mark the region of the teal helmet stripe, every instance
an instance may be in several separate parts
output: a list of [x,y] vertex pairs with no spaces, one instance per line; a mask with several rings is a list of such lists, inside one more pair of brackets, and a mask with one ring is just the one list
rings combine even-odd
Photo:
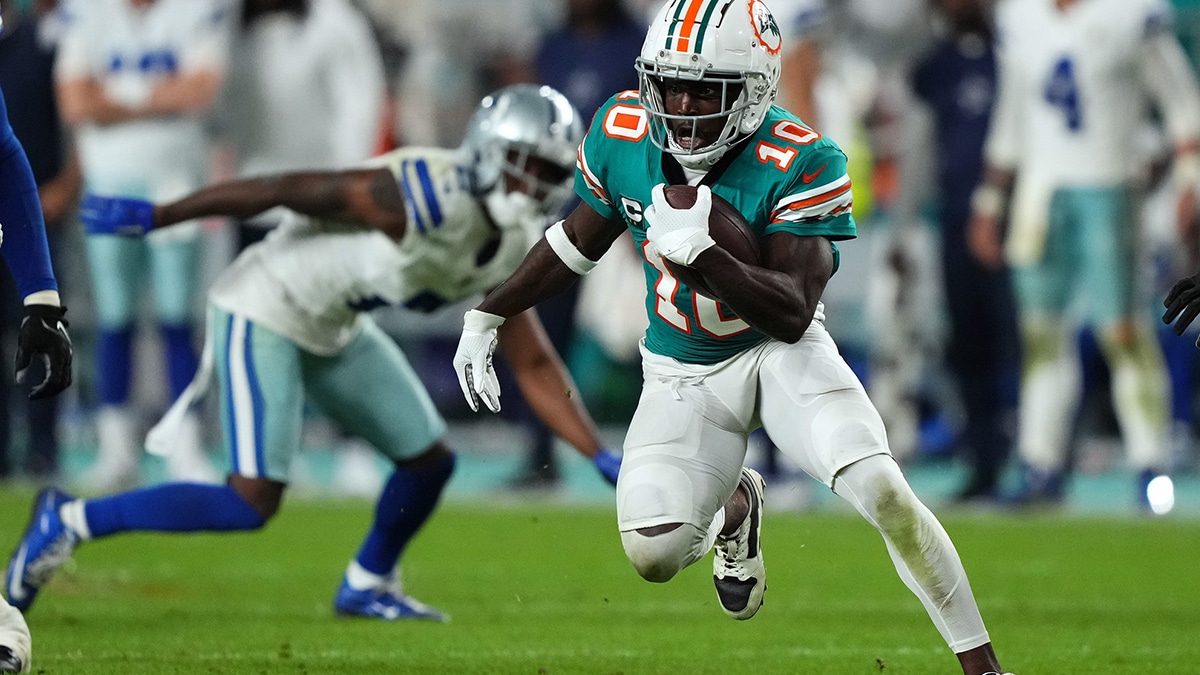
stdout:
[[687,0],[680,0],[677,5],[672,19],[670,29],[667,35],[667,40],[665,45],[665,49],[670,50],[674,41],[676,38],[675,33],[682,24],[682,17],[684,9],[688,4]]
[[[688,53],[700,53],[708,25],[719,5],[728,4],[729,0],[681,0],[675,9],[667,36],[665,47],[669,52],[676,45],[682,41],[687,41]],[[690,30],[690,35],[679,35],[680,30]],[[692,21],[687,21],[685,15],[692,15],[697,17]],[[688,10],[698,6],[694,13]]]
[[699,23],[699,29],[695,36],[693,53],[700,53],[706,31],[714,12],[719,4],[722,4],[717,0],[709,0],[709,5],[702,18]]

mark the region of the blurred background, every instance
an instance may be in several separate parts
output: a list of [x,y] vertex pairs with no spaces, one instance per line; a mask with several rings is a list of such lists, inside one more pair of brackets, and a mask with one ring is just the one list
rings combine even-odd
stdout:
[[[891,444],[919,494],[931,503],[1006,509],[1022,478],[1015,450],[1021,353],[1003,271],[989,276],[962,269],[969,254],[951,202],[967,200],[983,167],[980,149],[995,88],[994,69],[947,69],[939,51],[952,44],[963,59],[990,62],[987,30],[971,43],[947,14],[966,4],[989,16],[992,4],[983,0],[766,0],[786,39],[780,103],[839,144],[850,157],[859,239],[841,245],[842,262],[825,295],[827,326],[884,415]],[[656,0],[245,0],[229,3],[228,63],[219,92],[204,109],[207,181],[288,170],[346,166],[400,145],[457,146],[470,113],[488,91],[516,82],[545,82],[562,90],[587,117],[614,92],[638,86],[633,65]],[[97,375],[102,348],[89,261],[75,207],[87,181],[70,129],[54,102],[55,52],[65,15],[56,1],[5,0],[0,72],[10,116],[38,177],[75,350],[75,384],[51,405],[28,406],[5,367],[0,426],[0,474],[7,482],[64,483],[86,494],[101,490],[87,478],[98,457],[97,413],[105,401]],[[448,491],[451,498],[536,498],[607,503],[612,495],[584,458],[549,437],[522,407],[515,384],[505,386],[505,410],[497,416],[469,412],[450,364],[465,311],[474,300],[426,315],[393,308],[376,309],[375,317],[403,348],[452,426],[450,442],[464,457]],[[1177,338],[1158,321],[1165,292],[1178,277],[1194,272],[1196,260],[1175,234],[1172,184],[1160,171],[1172,149],[1152,108],[1138,134],[1144,199],[1138,213],[1138,299],[1166,357],[1172,392],[1169,465],[1155,468],[1173,479],[1175,497],[1155,510],[1199,517],[1195,334]],[[636,342],[644,327],[640,264],[615,250],[563,300],[541,308],[545,320],[609,446],[618,449],[641,387]],[[1109,392],[1110,373],[1086,325],[1077,335],[1084,398],[1070,433],[1067,485],[1055,505],[1083,512],[1141,513]],[[352,437],[313,415],[293,485],[314,493],[374,497],[386,468]],[[149,292],[139,300],[128,409],[143,433],[170,406],[171,390],[154,301]],[[755,436],[749,460],[764,469],[772,486],[768,508],[836,508],[833,498],[775,454],[768,439]],[[271,223],[270,215],[246,222],[205,221],[196,268],[199,289]],[[1174,0],[1174,30],[1194,68],[1200,53],[1200,0]],[[3,294],[2,358],[10,360],[21,310],[10,279]],[[216,411],[204,410],[203,439],[216,469],[225,467]],[[972,113],[977,126],[947,139],[954,110]],[[144,458],[143,482],[167,475],[158,458]],[[945,171],[946,154],[960,153],[972,165]],[[193,321],[203,313],[203,294],[195,293]]]

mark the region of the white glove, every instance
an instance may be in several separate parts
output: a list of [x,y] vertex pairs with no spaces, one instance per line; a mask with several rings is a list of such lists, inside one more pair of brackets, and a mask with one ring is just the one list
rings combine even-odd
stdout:
[[695,203],[689,209],[676,209],[665,200],[663,183],[652,187],[652,204],[645,212],[644,216],[648,225],[647,238],[660,255],[677,264],[690,266],[701,252],[714,245],[714,241],[709,234],[708,223],[712,203],[710,187],[702,185],[698,189]]
[[498,343],[497,330],[506,320],[502,317],[473,309],[464,314],[464,327],[453,362],[464,396],[473,411],[478,411],[480,399],[493,412],[500,412],[500,385],[493,366],[493,353]]

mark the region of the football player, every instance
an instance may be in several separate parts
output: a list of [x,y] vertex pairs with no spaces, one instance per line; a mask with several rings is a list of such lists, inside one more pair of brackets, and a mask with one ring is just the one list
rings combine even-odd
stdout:
[[[626,438],[616,497],[619,530],[627,557],[643,579],[664,583],[715,548],[713,577],[721,607],[734,619],[749,619],[760,609],[766,585],[761,536],[764,483],[759,473],[743,466],[749,433],[761,426],[791,460],[856,508],[882,535],[901,578],[919,598],[968,675],[1001,672],[959,557],[943,527],[912,491],[890,453],[882,420],[824,327],[820,293],[838,265],[837,241],[855,237],[851,190],[842,150],[774,103],[780,72],[781,37],[763,0],[671,0],[655,16],[636,64],[641,90],[617,93],[597,113],[579,151],[575,188],[583,202],[564,220],[552,226],[511,278],[466,314],[455,366],[468,401],[498,410],[499,385],[489,359],[509,321],[587,273],[619,234],[629,230],[643,252],[649,325],[641,346],[645,383]],[[762,239],[762,267],[743,264],[715,245],[707,230],[712,192],[733,203]],[[664,261],[695,267],[722,300],[700,296],[673,277]],[[698,199],[689,209],[674,209],[663,199],[664,184],[697,185]]]
[[[31,400],[55,396],[71,384],[73,350],[66,328],[66,308],[61,302],[51,262],[37,186],[25,152],[10,125],[3,94],[0,90],[0,252],[12,273],[24,302],[25,314],[19,330],[15,364],[17,382],[23,383],[36,356],[44,372],[43,381],[33,384],[28,395]],[[0,673],[28,672],[31,665],[31,639],[28,627],[21,612],[0,598]]]
[[[1136,292],[1138,223],[1135,211],[1142,174],[1133,129],[1144,123],[1148,101],[1157,103],[1175,151],[1173,172],[1181,233],[1193,227],[1200,170],[1200,89],[1172,28],[1172,9],[1166,0],[1011,0],[997,6],[999,86],[985,152],[987,165],[984,182],[974,193],[969,242],[978,259],[991,267],[1010,264],[1024,347],[1017,447],[1025,468],[1019,502],[1062,500],[1070,427],[1082,391],[1074,337],[1078,329],[1071,310],[1080,302],[1084,321],[1093,328],[1111,372],[1112,399],[1130,465],[1137,474],[1136,496],[1148,508],[1147,486],[1168,465],[1169,389],[1160,346]],[[1000,238],[1000,216],[1008,212],[1008,238]]]
[[[146,440],[148,448],[169,454],[179,421],[216,370],[224,434],[232,469],[225,485],[172,483],[95,499],[78,499],[52,488],[39,494],[30,527],[8,566],[7,590],[14,605],[27,609],[41,586],[79,542],[129,531],[220,531],[260,529],[278,509],[299,443],[306,397],[347,431],[358,434],[396,464],[376,504],[374,523],[344,576],[333,605],[338,614],[390,619],[443,619],[442,613],[403,594],[398,573],[399,555],[432,512],[455,466],[455,457],[443,438],[447,427],[400,349],[365,313],[388,303],[425,311],[491,289],[510,274],[569,196],[569,178],[583,127],[577,111],[560,93],[548,87],[516,84],[482,100],[460,149],[408,148],[383,155],[370,167],[331,172],[295,173],[221,183],[162,206],[130,199],[88,197],[82,218],[93,233],[139,233],[214,214],[244,218],[281,205],[295,216],[238,256],[209,290],[209,337],[200,373]],[[506,325],[506,355],[531,405],[553,431],[593,460],[603,476],[614,483],[620,457],[601,448],[593,422],[576,396],[571,378],[547,340],[535,313],[530,310]]]

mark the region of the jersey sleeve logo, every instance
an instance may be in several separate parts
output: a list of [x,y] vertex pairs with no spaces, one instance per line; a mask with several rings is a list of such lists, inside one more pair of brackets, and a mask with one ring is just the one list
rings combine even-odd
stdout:
[[828,164],[824,164],[814,172],[810,173],[805,172],[801,174],[802,179],[804,183],[811,183],[823,173]]

